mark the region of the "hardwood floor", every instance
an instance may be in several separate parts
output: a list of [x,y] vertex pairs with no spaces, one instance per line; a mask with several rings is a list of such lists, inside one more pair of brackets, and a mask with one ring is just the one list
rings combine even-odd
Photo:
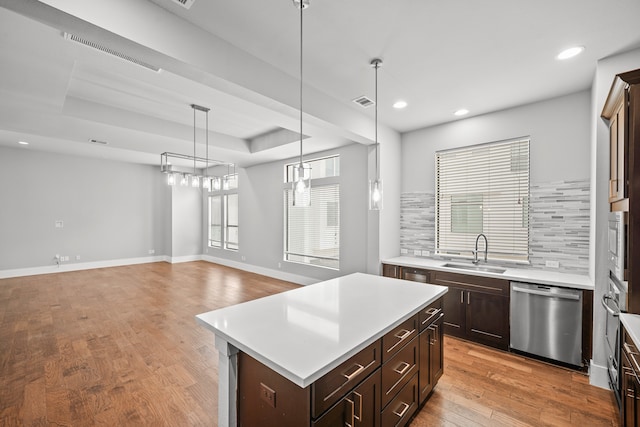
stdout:
[[[38,426],[149,425],[158,426],[217,425],[217,356],[212,333],[196,324],[194,316],[199,313],[295,288],[293,284],[203,262],[179,264],[157,263],[0,280],[0,426]],[[611,392],[590,386],[584,375],[448,337],[445,341],[445,372],[429,401],[410,426],[509,426],[618,425]]]

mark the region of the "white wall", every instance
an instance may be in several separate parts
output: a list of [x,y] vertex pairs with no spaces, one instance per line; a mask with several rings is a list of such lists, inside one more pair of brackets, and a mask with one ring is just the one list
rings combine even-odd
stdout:
[[203,242],[205,238],[202,227],[203,217],[203,205],[202,190],[190,187],[177,186],[168,187],[170,192],[171,226],[170,230],[171,238],[169,255],[173,261],[188,260],[197,259],[202,253]]
[[594,294],[594,327],[593,331],[594,351],[592,363],[592,369],[595,373],[591,378],[591,382],[599,385],[606,386],[606,379],[604,370],[606,366],[606,358],[603,346],[605,321],[605,313],[600,304],[601,297],[606,292],[608,276],[607,253],[608,249],[607,238],[607,216],[609,211],[608,196],[609,161],[609,138],[608,125],[600,116],[612,83],[616,74],[640,68],[640,48],[632,51],[607,58],[599,61],[592,88],[591,113],[592,118],[591,127],[591,141],[592,195],[592,210],[591,257],[591,265],[590,274],[594,281],[596,288]]
[[582,92],[479,116],[418,130],[404,134],[402,138],[402,192],[429,191],[433,192],[435,187],[434,153],[439,150],[447,149],[526,136],[530,136],[530,177],[532,183],[577,179],[587,179],[590,174],[590,134],[590,95],[588,91]]
[[324,152],[305,155],[305,159],[321,158],[334,154],[340,154],[340,202],[341,218],[340,271],[283,261],[284,211],[283,191],[284,165],[296,161],[296,159],[267,163],[239,170],[239,252],[220,249],[206,248],[207,253],[213,261],[220,261],[229,265],[302,283],[306,283],[333,278],[354,272],[366,271],[367,233],[368,188],[367,183],[367,147],[359,144],[352,145]]
[[[69,264],[148,257],[150,249],[154,249],[157,256],[167,250],[164,231],[166,197],[161,175],[156,167],[71,156],[67,156],[32,150],[29,146],[23,149],[0,147],[0,257],[0,270],[24,269],[55,265],[55,254],[70,256]],[[64,228],[54,228],[57,220],[63,220]]]

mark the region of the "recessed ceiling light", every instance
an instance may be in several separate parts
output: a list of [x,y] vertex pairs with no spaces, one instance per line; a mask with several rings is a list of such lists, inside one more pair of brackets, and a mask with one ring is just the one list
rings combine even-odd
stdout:
[[18,144],[21,145],[29,145],[29,142],[23,141],[18,141]]
[[456,116],[461,116],[465,115],[469,113],[469,110],[465,109],[460,109],[454,112],[455,117]]
[[402,100],[398,100],[393,104],[393,108],[398,109],[402,109],[406,107],[408,105],[406,101]]
[[562,60],[568,59],[574,57],[583,52],[585,48],[582,46],[576,46],[564,50],[557,55],[555,59]]

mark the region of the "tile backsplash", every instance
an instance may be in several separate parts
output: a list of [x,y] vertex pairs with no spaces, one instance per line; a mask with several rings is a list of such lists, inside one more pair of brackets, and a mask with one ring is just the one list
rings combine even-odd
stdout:
[[[529,265],[518,264],[517,268],[546,269],[565,273],[588,274],[590,211],[590,184],[588,180],[551,182],[530,186],[530,212]],[[427,192],[409,192],[401,194],[400,244],[402,253],[411,256],[433,254],[435,247],[435,194]],[[559,267],[555,268],[546,266],[547,261],[558,261]],[[491,261],[495,265],[514,266],[514,263]]]

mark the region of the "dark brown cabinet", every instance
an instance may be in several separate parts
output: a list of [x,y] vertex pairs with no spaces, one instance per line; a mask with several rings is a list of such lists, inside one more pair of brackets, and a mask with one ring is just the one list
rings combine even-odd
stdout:
[[380,426],[380,417],[381,413],[379,404],[380,400],[380,372],[377,371],[336,404],[316,421],[312,423],[312,427],[326,427],[345,426],[347,425],[357,427],[376,427]]
[[417,268],[405,267],[401,267],[400,278],[407,280],[424,283],[430,283],[430,272],[431,271]]
[[640,362],[640,354],[628,335],[622,327],[622,349],[621,356],[622,370],[621,374],[622,412],[621,410],[622,424],[625,427],[640,427],[640,365],[637,364]]
[[429,314],[425,322],[421,322],[421,331],[419,337],[419,353],[420,357],[419,366],[419,376],[418,380],[419,390],[419,402],[421,403],[425,401],[433,389],[438,380],[443,375],[443,329],[442,327],[444,314],[442,310],[442,301],[439,301],[424,311]]
[[[405,427],[414,416],[420,404],[435,386],[442,373],[443,356],[442,349],[442,331],[443,303],[441,297],[424,309],[403,321],[369,345],[305,388],[301,388],[281,375],[243,352],[238,353],[238,400],[237,405],[239,426],[283,427],[287,426],[304,427],[328,427],[341,426],[364,427]],[[429,389],[421,399],[419,388],[420,381],[429,382]]]
[[[619,74],[614,79],[602,112],[601,117],[608,121],[610,133],[610,154],[609,199],[611,211],[628,211],[627,237],[628,246],[627,261],[640,259],[640,178],[640,120],[640,69]],[[639,263],[628,262],[627,277],[628,285],[627,312],[640,314],[640,268],[635,266]]]
[[382,265],[382,275],[386,277],[399,278],[400,278],[400,275],[401,267],[395,265],[383,264]]
[[431,283],[450,287],[444,298],[444,333],[508,351],[509,345],[509,282],[505,280],[438,271],[431,271]]

